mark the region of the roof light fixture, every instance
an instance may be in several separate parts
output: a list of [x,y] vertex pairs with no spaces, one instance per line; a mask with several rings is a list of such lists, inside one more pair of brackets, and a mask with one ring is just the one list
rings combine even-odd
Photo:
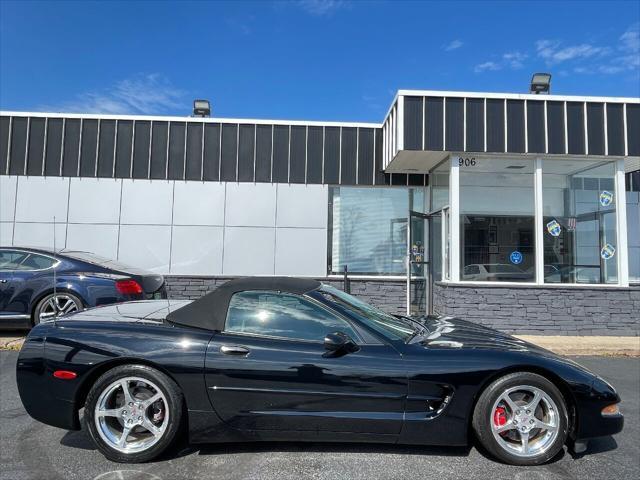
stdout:
[[547,73],[534,73],[531,80],[530,92],[536,94],[544,93],[549,94],[550,90],[551,74]]

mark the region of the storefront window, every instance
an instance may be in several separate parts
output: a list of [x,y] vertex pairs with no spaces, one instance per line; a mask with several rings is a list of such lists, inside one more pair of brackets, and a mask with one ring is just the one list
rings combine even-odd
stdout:
[[617,261],[615,186],[615,164],[611,162],[563,160],[543,160],[543,214],[544,244],[544,283],[572,283],[595,284],[618,282]]
[[346,265],[350,274],[379,275],[406,275],[407,233],[407,221],[409,208],[420,208],[424,201],[424,193],[415,192],[423,189],[335,187],[330,189],[330,224],[330,237],[329,270],[331,274],[342,274]]
[[534,198],[535,164],[533,160],[523,159],[481,159],[459,165],[460,191],[460,279],[466,281],[535,282],[535,205]]
[[447,161],[438,166],[431,174],[430,172],[429,180],[431,192],[431,211],[436,211],[442,209],[444,206],[449,205],[449,193],[450,177],[449,162]]

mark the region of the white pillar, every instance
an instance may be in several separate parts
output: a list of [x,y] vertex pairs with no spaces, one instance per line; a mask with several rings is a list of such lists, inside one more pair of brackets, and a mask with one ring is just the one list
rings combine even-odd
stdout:
[[449,195],[450,215],[450,235],[451,239],[450,248],[450,280],[453,282],[460,282],[460,276],[460,197],[459,192],[460,188],[459,175],[459,156],[452,156],[451,159]]
[[629,286],[629,263],[628,254],[626,204],[625,177],[624,159],[618,159],[616,163],[615,185],[616,191],[617,248],[618,268],[618,279],[619,285],[625,287]]

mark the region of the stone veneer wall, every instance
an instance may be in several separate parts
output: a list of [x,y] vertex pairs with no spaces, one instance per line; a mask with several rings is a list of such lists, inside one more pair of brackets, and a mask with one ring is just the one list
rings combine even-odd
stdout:
[[537,288],[533,287],[494,286],[488,287],[451,285],[436,282],[433,295],[434,309],[437,313],[456,316],[507,332],[522,334],[568,335],[605,335],[638,336],[640,327],[640,286],[628,288],[560,287]]

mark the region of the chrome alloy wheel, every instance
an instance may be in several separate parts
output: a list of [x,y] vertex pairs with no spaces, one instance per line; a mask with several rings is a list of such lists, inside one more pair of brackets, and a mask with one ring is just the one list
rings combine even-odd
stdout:
[[167,400],[163,392],[152,381],[138,377],[126,377],[113,382],[103,390],[96,403],[94,414],[96,428],[101,438],[112,448],[123,453],[134,453],[144,451],[150,448],[160,440],[167,428],[169,421],[169,410]]
[[49,298],[39,311],[39,322],[45,322],[59,316],[79,311],[81,308],[71,296],[63,293],[59,293]]
[[535,457],[547,451],[554,443],[559,433],[560,423],[559,417],[560,413],[554,401],[549,395],[539,388],[527,385],[519,385],[505,390],[496,400],[490,413],[490,422],[493,435],[499,445],[507,452],[520,457]]

